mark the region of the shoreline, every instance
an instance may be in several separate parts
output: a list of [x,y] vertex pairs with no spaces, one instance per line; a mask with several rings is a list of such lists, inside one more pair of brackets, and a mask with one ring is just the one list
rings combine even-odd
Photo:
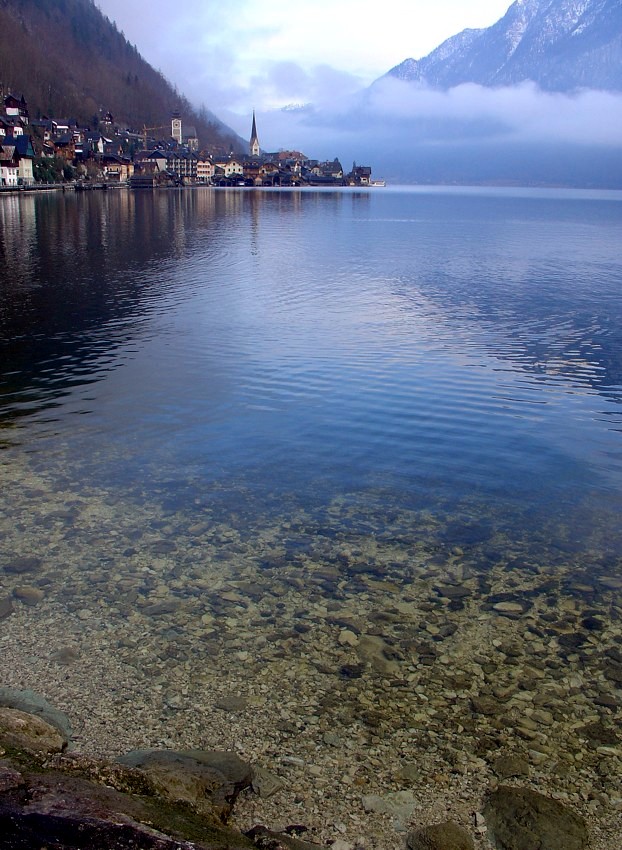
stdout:
[[582,197],[591,196],[596,199],[609,197],[613,199],[622,198],[622,187],[592,186],[579,186],[560,184],[517,184],[509,183],[387,183],[383,186],[375,185],[342,185],[308,184],[297,186],[222,186],[196,183],[187,185],[165,186],[132,187],[128,184],[111,183],[91,185],[87,184],[38,184],[18,187],[8,186],[0,186],[0,195],[17,195],[43,193],[55,191],[63,193],[70,192],[128,190],[142,194],[148,192],[191,190],[246,191],[286,192],[323,191],[328,192],[345,190],[360,191],[383,189],[394,191],[453,193],[516,193],[528,196],[532,193],[562,193],[571,197]]

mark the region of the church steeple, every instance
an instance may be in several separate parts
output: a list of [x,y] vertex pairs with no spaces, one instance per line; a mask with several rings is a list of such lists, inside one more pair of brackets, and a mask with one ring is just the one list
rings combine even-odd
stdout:
[[258,157],[260,154],[260,147],[257,133],[256,124],[255,112],[253,109],[252,127],[250,141],[250,155],[253,157]]

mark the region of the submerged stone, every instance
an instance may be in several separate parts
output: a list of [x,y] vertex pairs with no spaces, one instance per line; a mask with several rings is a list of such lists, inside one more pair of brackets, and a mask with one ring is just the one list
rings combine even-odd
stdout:
[[528,789],[505,786],[501,786],[491,794],[485,807],[484,814],[493,846],[499,850],[557,850],[582,850],[587,847],[588,835],[584,819],[558,801]]
[[4,566],[5,572],[19,575],[31,572],[38,572],[41,568],[41,559],[33,556],[21,556],[17,557],[14,557]]
[[261,850],[317,850],[319,845],[303,841],[292,835],[282,832],[281,833],[270,830],[263,826],[257,825],[244,834],[253,841],[253,845]]
[[252,767],[252,790],[260,797],[265,799],[272,796],[285,787],[284,780],[265,769],[260,767]]
[[26,605],[33,606],[37,604],[43,600],[45,595],[41,589],[30,586],[19,586],[14,589],[14,596]]
[[8,617],[14,611],[12,598],[7,596],[0,598],[0,621]]
[[452,821],[446,822],[425,827],[412,832],[407,837],[407,847],[411,850],[475,850],[474,841],[467,831]]
[[184,801],[193,804],[207,804],[216,811],[222,820],[226,820],[240,791],[251,786],[253,779],[251,767],[232,752],[192,750],[180,751],[151,749],[133,751],[117,759],[119,763],[139,768],[171,799]]
[[528,776],[530,771],[529,764],[525,759],[517,755],[511,754],[501,754],[492,763],[492,768],[497,776],[502,779],[506,779],[510,777]]

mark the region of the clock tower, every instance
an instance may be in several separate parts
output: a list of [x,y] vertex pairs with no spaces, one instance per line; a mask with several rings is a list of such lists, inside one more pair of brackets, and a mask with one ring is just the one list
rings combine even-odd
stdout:
[[172,116],[171,123],[171,136],[177,143],[181,145],[182,141],[182,123],[181,118],[179,113],[175,112]]

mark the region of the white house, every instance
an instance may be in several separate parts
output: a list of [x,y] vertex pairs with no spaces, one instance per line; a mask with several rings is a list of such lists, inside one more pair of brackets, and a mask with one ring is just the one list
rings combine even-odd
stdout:
[[210,184],[214,175],[214,165],[209,157],[200,155],[197,160],[196,169],[196,177],[198,182],[206,184]]
[[229,177],[235,175],[243,176],[244,170],[242,162],[234,157],[223,159],[217,159],[214,164],[223,169],[224,175],[225,177]]

